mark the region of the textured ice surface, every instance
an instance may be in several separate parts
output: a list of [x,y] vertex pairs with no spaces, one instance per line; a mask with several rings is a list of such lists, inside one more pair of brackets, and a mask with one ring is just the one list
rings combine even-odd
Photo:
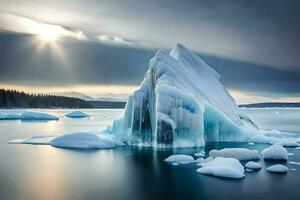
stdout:
[[172,163],[187,164],[193,162],[194,162],[194,158],[192,156],[181,154],[175,154],[177,155],[172,155],[165,159],[164,161]]
[[89,117],[89,115],[81,111],[74,111],[65,115],[68,117],[73,118],[82,118]]
[[288,160],[288,154],[287,150],[281,145],[275,144],[267,148],[262,151],[262,155],[263,159],[281,160]]
[[220,75],[211,68],[203,60],[178,43],[171,52],[167,52],[159,50],[150,61],[149,68],[139,89],[132,94],[128,99],[125,110],[124,117],[120,119],[109,128],[110,132],[118,134],[122,132],[123,138],[127,137],[128,143],[132,145],[163,147],[190,147],[203,146],[206,141],[247,141],[256,129],[256,127],[250,119],[239,109],[234,100],[219,81]]
[[289,169],[285,166],[281,164],[276,164],[274,165],[273,165],[267,168],[268,173],[269,172],[278,173],[286,173],[288,170]]
[[250,160],[259,159],[259,155],[258,151],[254,150],[250,150],[245,148],[223,148],[225,149],[217,150],[211,150],[209,153],[210,156],[214,157],[235,158],[242,161],[243,160]]
[[202,166],[201,168],[197,169],[197,172],[204,174],[227,178],[242,178],[245,176],[244,173],[244,168],[238,160],[234,158],[225,158],[217,157],[212,160],[207,162],[202,162],[197,165]]
[[257,162],[250,161],[246,163],[245,167],[252,170],[259,170],[263,167],[262,166],[261,164]]

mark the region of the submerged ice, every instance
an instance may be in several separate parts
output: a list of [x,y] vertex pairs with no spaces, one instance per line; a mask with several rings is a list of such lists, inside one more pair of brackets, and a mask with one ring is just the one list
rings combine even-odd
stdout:
[[151,60],[144,79],[139,89],[130,96],[126,105],[124,117],[115,122],[110,129],[111,132],[126,138],[127,142],[132,145],[137,145],[161,147],[188,147],[203,146],[205,142],[220,141],[247,141],[252,133],[256,128],[255,124],[239,109],[234,100],[219,81],[220,75],[206,64],[206,63],[179,43],[171,52],[167,52],[159,50]]

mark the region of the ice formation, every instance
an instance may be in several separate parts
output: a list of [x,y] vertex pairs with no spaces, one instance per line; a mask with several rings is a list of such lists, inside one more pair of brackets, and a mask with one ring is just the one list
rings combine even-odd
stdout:
[[0,114],[0,120],[22,120],[26,121],[35,120],[58,120],[59,118],[55,116],[46,113],[36,112],[24,112],[20,114],[13,113],[9,114]]
[[211,150],[209,153],[210,156],[214,157],[218,157],[231,158],[229,157],[235,158],[242,161],[245,160],[252,160],[261,158],[259,156],[259,155],[258,151],[254,150],[250,150],[245,148],[223,148],[225,149],[217,150]]
[[268,173],[269,172],[278,173],[286,173],[288,170],[289,169],[285,166],[281,164],[276,164],[274,165],[273,165],[267,168]]
[[187,164],[192,163],[190,162],[194,162],[194,158],[192,156],[181,154],[175,154],[177,155],[172,155],[165,159],[164,161],[172,163]]
[[198,169],[197,168],[197,172],[204,174],[206,174],[216,176],[227,178],[242,178],[245,176],[244,173],[244,168],[241,163],[237,159],[233,158],[225,158],[217,157],[212,160],[207,162],[202,162],[196,165],[198,165],[202,167]]
[[89,117],[89,115],[81,111],[74,111],[65,115],[68,117],[73,118],[82,118]]
[[129,98],[126,107],[124,117],[120,119],[110,127],[110,131],[116,134],[121,134],[126,135],[127,142],[132,145],[139,145],[159,147],[188,147],[203,146],[205,142],[218,141],[247,141],[256,128],[255,124],[239,109],[234,100],[219,81],[220,75],[211,68],[203,60],[178,43],[170,52],[166,52],[159,50],[150,61],[149,68],[139,89],[132,94]]
[[197,157],[205,157],[205,152],[203,151],[195,153],[194,152],[194,156]]
[[249,161],[250,162],[246,163],[245,167],[248,169],[255,170],[259,170],[263,167],[262,166],[261,164],[257,162]]
[[263,159],[281,160],[288,160],[288,154],[287,150],[281,145],[275,144],[267,148],[262,151],[262,155]]

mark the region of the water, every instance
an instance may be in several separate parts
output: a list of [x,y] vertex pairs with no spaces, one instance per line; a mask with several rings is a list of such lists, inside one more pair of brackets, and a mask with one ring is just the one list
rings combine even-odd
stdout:
[[[60,134],[68,132],[94,130],[99,130],[123,114],[123,110],[83,110],[92,116],[87,119],[73,119],[65,118],[64,115],[73,110],[41,110],[45,112],[59,116],[61,120],[43,123],[39,122],[0,121],[0,199],[20,199],[24,200],[45,199],[128,199],[132,200],[149,199],[260,199],[298,199],[300,192],[300,166],[285,163],[290,169],[295,168],[296,172],[291,170],[285,175],[271,174],[264,169],[272,163],[259,160],[264,167],[258,172],[250,173],[246,172],[246,177],[241,180],[229,180],[198,174],[196,171],[197,167],[193,164],[182,166],[172,166],[162,161],[169,155],[175,153],[193,154],[202,150],[201,148],[195,148],[172,150],[154,150],[150,148],[142,148],[124,147],[108,150],[75,150],[56,148],[44,145],[8,145],[7,141],[18,138],[29,137],[33,135],[45,135]],[[248,109],[244,111],[262,128],[273,128],[300,133],[300,109]],[[257,145],[253,146],[243,143],[209,143],[205,148],[206,153],[212,148],[239,147],[261,150],[268,145]],[[296,153],[288,161],[300,161],[300,150],[288,149],[289,152]],[[13,112],[10,110],[0,110],[0,112]]]

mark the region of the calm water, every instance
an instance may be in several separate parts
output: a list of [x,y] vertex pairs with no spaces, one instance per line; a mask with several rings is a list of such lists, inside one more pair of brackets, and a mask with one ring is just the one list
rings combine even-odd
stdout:
[[[264,168],[258,172],[252,173],[247,173],[245,178],[241,180],[228,180],[202,175],[196,172],[197,167],[193,164],[182,166],[172,166],[162,161],[169,155],[175,153],[181,153],[192,154],[201,150],[200,148],[196,149],[163,150],[141,149],[129,147],[125,147],[109,150],[77,150],[63,149],[42,145],[18,145],[6,144],[9,140],[37,135],[59,134],[77,131],[98,130],[104,127],[118,117],[122,116],[123,110],[83,110],[92,116],[87,119],[70,119],[63,116],[72,110],[43,110],[41,111],[59,116],[61,120],[44,123],[40,122],[0,121],[0,199],[20,199],[24,200],[45,199],[128,199],[132,200],[147,199],[271,199],[300,199],[300,166],[285,164],[291,169],[296,169],[296,171],[290,170],[286,175],[270,174]],[[262,128],[277,129],[300,133],[300,109],[248,109],[244,111]],[[243,147],[260,150],[267,146],[261,145],[250,146],[244,143],[210,143],[205,148],[206,153],[213,148],[236,147]],[[287,150],[296,154],[290,157],[289,161],[300,161],[300,150],[289,149]],[[271,163],[260,160],[262,166],[269,166]],[[13,112],[11,110],[0,110],[0,112]],[[15,113],[21,110],[14,110]]]

